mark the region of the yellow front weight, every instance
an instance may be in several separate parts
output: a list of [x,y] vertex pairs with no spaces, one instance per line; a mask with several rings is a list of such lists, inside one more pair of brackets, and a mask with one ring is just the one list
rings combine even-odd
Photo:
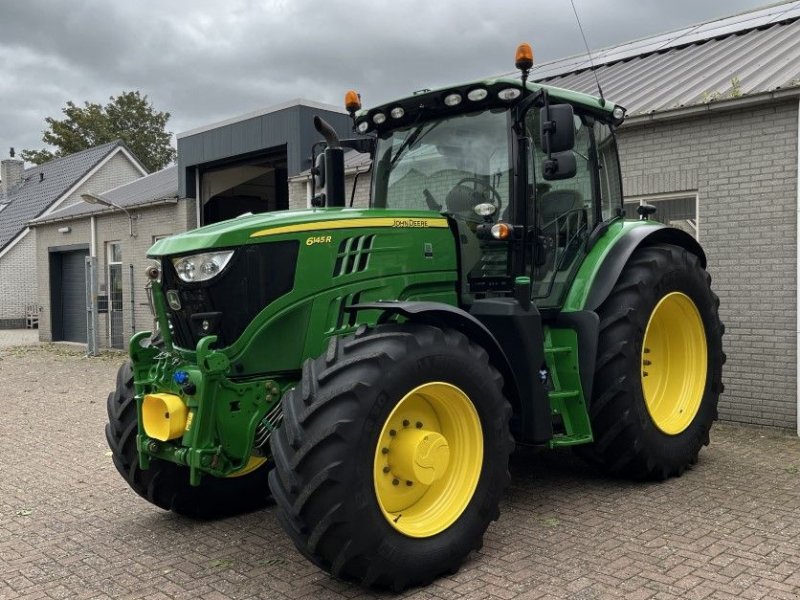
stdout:
[[166,441],[182,437],[187,421],[187,406],[179,396],[168,393],[145,394],[142,405],[142,425],[148,437],[161,441]]

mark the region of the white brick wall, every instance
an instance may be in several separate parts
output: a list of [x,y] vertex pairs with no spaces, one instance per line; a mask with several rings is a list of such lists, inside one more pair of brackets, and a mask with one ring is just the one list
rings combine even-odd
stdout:
[[37,299],[36,290],[36,248],[33,233],[29,233],[0,259],[0,282],[2,282],[2,294],[0,294],[0,327],[24,327],[25,305],[36,303]]
[[[305,180],[298,181],[289,181],[289,208],[294,210],[298,209],[307,208],[308,204],[307,199],[307,184]],[[358,177],[355,199],[354,197],[353,207],[364,208],[368,206],[370,194],[370,173],[363,173]],[[345,180],[346,202],[349,207],[350,200],[353,187],[354,175],[346,175]]]
[[619,134],[625,195],[629,196],[697,190],[699,195],[699,239],[707,253],[713,288],[721,300],[720,315],[727,328],[723,344],[728,357],[724,370],[725,392],[719,405],[722,419],[765,425],[795,428],[796,420],[796,304],[797,100],[788,103],[706,115],[685,120],[660,122],[622,129]]

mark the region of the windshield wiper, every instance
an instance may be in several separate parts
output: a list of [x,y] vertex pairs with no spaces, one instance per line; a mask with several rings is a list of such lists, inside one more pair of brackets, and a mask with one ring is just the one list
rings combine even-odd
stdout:
[[[405,151],[412,146],[415,142],[419,141],[444,121],[439,120],[432,123],[422,123],[408,136],[400,146],[392,159],[390,163],[390,167],[393,167]],[[426,126],[430,126],[424,134],[422,133]]]

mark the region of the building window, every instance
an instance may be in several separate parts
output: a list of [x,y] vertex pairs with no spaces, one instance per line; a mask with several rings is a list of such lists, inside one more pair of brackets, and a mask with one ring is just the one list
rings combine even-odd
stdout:
[[159,235],[153,235],[152,238],[152,243],[155,244],[156,242],[169,237],[173,235],[174,234],[161,234]]
[[683,192],[681,193],[626,198],[624,204],[625,213],[628,218],[638,218],[637,206],[643,202],[655,206],[657,210],[651,219],[682,230],[699,240],[698,219],[698,212],[699,200],[696,192]]

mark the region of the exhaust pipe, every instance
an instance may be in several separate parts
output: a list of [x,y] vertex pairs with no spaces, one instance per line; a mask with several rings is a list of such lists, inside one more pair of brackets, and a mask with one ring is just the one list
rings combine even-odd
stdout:
[[345,201],[344,152],[340,144],[339,138],[332,126],[319,116],[315,116],[313,121],[315,129],[324,137],[327,146],[324,152],[324,190],[326,205],[330,207],[345,207]]

